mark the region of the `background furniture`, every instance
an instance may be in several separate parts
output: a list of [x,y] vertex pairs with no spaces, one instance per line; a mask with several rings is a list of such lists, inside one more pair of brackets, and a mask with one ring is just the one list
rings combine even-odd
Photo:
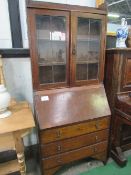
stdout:
[[98,9],[92,8],[69,5],[30,1],[27,4],[27,10],[29,30],[30,46],[30,51],[32,63],[33,83],[36,118],[38,125],[38,130],[41,166],[41,167],[44,174],[49,175],[54,174],[60,167],[73,161],[88,157],[96,158],[106,162],[107,156],[108,138],[108,134],[110,119],[110,110],[107,101],[104,88],[102,84],[104,69],[105,47],[106,19],[106,11]]
[[[113,119],[113,123],[112,138],[112,148],[111,153],[112,157],[114,157],[116,161],[117,161],[120,166],[124,166],[125,165],[127,161],[122,151],[123,150],[129,149],[131,146],[131,134],[127,132],[129,130],[126,130],[126,127],[131,127],[131,92],[126,92],[122,93],[119,93],[117,96],[115,108]],[[123,132],[124,129],[126,132]]]
[[104,81],[106,93],[108,98],[109,104],[111,108],[111,109],[113,113],[115,102],[115,98],[117,93],[126,91],[130,91],[131,89],[131,50],[130,48],[120,49],[115,48],[113,49],[107,49],[106,52],[105,72],[105,81]]
[[24,147],[22,139],[22,137],[28,133],[31,128],[35,126],[34,121],[31,110],[27,104],[28,103],[19,103],[11,106],[10,109],[12,111],[12,115],[10,117],[2,119],[0,119],[0,150],[3,151],[10,149],[10,148],[15,149],[16,149],[17,157],[18,160],[16,160],[10,161],[6,163],[2,163],[0,166],[0,174],[3,175],[11,173],[18,171],[20,171],[21,175],[25,175],[26,173],[26,168],[24,156]]
[[[122,166],[122,158],[119,157],[120,160],[118,162],[118,153],[114,147],[114,140],[115,136],[113,131],[118,127],[118,123],[116,122],[115,121],[116,112],[114,112],[115,107],[116,108],[120,108],[121,107],[116,104],[115,106],[116,95],[120,93],[127,92],[131,90],[131,50],[130,48],[120,49],[115,48],[113,49],[107,49],[106,54],[105,74],[105,81],[104,81],[106,93],[108,98],[108,101],[112,111],[111,129],[111,133],[110,150],[116,154],[113,156],[117,162],[121,164]],[[119,130],[119,136],[122,136],[123,134],[123,139],[125,139],[131,135],[131,127],[125,125],[122,131]],[[123,141],[123,144],[122,149],[125,150],[130,148],[130,145],[126,146],[126,142],[124,143]],[[122,111],[124,112],[123,108]],[[125,148],[124,146],[125,144]]]

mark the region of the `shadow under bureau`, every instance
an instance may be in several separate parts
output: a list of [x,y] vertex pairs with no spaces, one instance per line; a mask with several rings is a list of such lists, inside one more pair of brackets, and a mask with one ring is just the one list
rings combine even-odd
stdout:
[[96,158],[106,163],[107,155],[108,139],[109,133],[110,115],[110,111],[103,86],[99,84],[99,86],[66,88],[64,89],[47,90],[40,92],[36,92],[35,97],[35,107],[39,130],[39,142],[41,162],[43,174],[48,175],[54,174],[60,167],[73,161],[88,157]]

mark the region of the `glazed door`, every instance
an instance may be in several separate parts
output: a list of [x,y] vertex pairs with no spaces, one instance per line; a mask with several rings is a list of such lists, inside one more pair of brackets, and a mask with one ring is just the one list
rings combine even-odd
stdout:
[[71,25],[72,33],[72,38],[71,59],[72,71],[71,69],[72,74],[71,81],[72,85],[77,85],[96,84],[103,80],[103,74],[104,54],[104,50],[105,50],[104,46],[105,38],[103,37],[105,34],[105,29],[104,25],[105,19],[102,15],[98,15],[85,13],[77,13],[73,12],[71,21],[72,27]]
[[69,46],[69,13],[67,12],[58,11],[50,10],[43,10],[39,9],[39,10],[34,9],[34,10],[29,11],[29,22],[30,26],[29,27],[31,36],[30,41],[31,39],[31,49],[32,59],[33,81],[34,87],[36,90],[45,88],[49,88],[67,86],[69,85],[69,50],[68,52]]

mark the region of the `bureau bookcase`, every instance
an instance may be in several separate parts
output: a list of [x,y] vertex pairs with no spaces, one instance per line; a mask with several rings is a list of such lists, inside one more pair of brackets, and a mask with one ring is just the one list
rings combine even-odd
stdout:
[[31,60],[34,95],[34,99],[36,118],[38,124],[39,146],[42,172],[47,175],[54,174],[59,168],[68,163],[88,157],[91,157],[105,161],[107,157],[108,137],[110,120],[110,111],[104,89],[103,82],[105,51],[106,16],[106,11],[94,8],[42,2],[27,1],[27,10],[29,34]]

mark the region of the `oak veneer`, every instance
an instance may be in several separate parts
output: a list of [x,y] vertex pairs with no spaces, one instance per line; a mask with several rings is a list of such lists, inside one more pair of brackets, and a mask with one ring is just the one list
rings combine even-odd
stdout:
[[65,164],[66,164],[73,161],[81,159],[86,157],[91,156],[95,154],[103,152],[107,150],[107,145],[108,147],[107,141],[103,142],[100,142],[100,143],[85,147],[83,147],[79,149],[77,149],[67,152],[54,156],[47,158],[46,158],[42,160],[44,169],[47,169],[59,166]]
[[77,124],[77,125],[75,124],[68,126],[58,128],[49,130],[47,130],[40,132],[40,139],[41,143],[46,144],[44,143],[49,143],[55,141],[64,139],[77,136],[93,132],[101,130],[108,128],[110,120],[109,116],[104,118],[91,121],[87,121],[86,123],[86,121],[83,123]]
[[[61,167],[63,165],[78,159],[89,157],[97,158],[105,162],[107,158],[107,152],[109,132],[110,118],[110,112],[106,98],[103,86],[92,86],[92,88],[86,87],[76,87],[68,89],[57,89],[53,90],[41,91],[35,93],[35,107],[37,120],[39,124],[39,133],[40,149],[41,161],[43,173],[47,174],[51,174]],[[41,96],[48,96],[50,101],[41,101]],[[62,113],[62,109],[67,112]],[[81,101],[81,103],[77,104],[78,101]],[[76,103],[72,105],[73,101]],[[94,98],[97,100],[94,102]],[[87,107],[84,107],[86,103]]]
[[16,112],[13,112],[12,110],[12,116],[8,118],[7,118],[4,120],[0,120],[0,134],[8,133],[13,132],[20,130],[22,130],[30,128],[35,126],[34,121],[32,117],[32,113],[31,109],[27,108],[28,109],[22,109]]
[[44,158],[45,157],[51,156],[56,154],[61,153],[68,151],[69,151],[86,146],[91,145],[96,143],[101,142],[108,139],[108,135],[109,131],[108,129],[104,130],[103,130],[95,132],[89,134],[85,134],[80,136],[75,137],[54,142],[48,144],[44,144],[41,140],[41,152]]
[[20,170],[18,163],[18,161],[16,160],[11,160],[13,161],[9,161],[5,163],[0,164],[0,175],[5,175],[13,173],[19,172]]
[[[110,111],[106,97],[105,92],[103,85],[100,85],[96,86],[86,86],[70,88],[58,89],[41,91],[35,93],[35,106],[39,113],[38,119],[39,125],[40,130],[56,127],[62,126],[63,125],[76,123],[84,121],[88,121],[93,119],[97,119],[97,118],[106,116],[110,114]],[[47,96],[49,97],[49,101],[45,101],[41,102],[41,96]]]
[[[61,4],[30,1],[27,2],[27,10],[29,31],[30,51],[31,57],[33,78],[34,100],[36,119],[38,126],[39,146],[40,152],[41,168],[44,175],[52,175],[65,164],[88,157],[92,157],[101,160],[105,162],[107,158],[108,136],[109,136],[108,132],[110,123],[110,111],[103,85],[102,86],[104,72],[106,29],[106,13],[108,12],[99,9]],[[55,31],[65,35],[65,39],[53,39],[49,36]],[[49,46],[50,41],[52,44],[52,48],[55,42],[55,47],[52,52]],[[55,72],[55,69],[57,65],[64,67],[60,69]],[[58,22],[62,16],[65,19],[60,22]],[[61,50],[56,43],[63,46]],[[63,52],[65,56],[61,57]],[[55,23],[55,18],[58,21]],[[49,20],[51,23],[47,24]],[[64,27],[60,29],[61,25]],[[40,100],[43,98],[47,100]],[[64,58],[63,60],[59,58]]]

